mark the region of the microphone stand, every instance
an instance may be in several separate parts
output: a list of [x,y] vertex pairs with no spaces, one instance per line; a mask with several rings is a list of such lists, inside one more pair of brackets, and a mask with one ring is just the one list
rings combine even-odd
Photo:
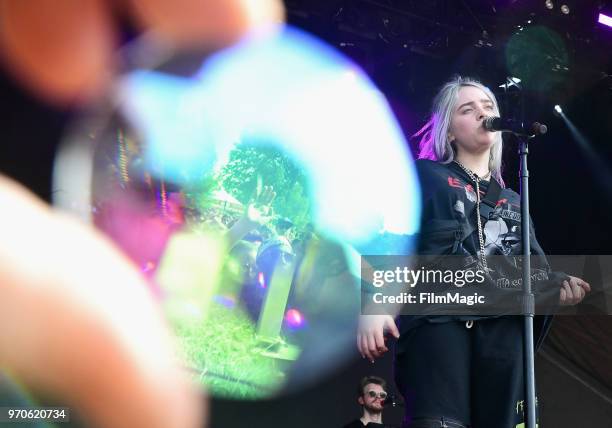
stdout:
[[[523,333],[523,360],[525,404],[526,411],[525,413],[525,428],[536,428],[536,406],[535,373],[534,329],[535,305],[535,296],[532,290],[531,277],[531,254],[529,192],[529,175],[527,159],[529,151],[528,143],[534,136],[547,133],[547,127],[534,122],[531,133],[521,132],[513,132],[519,142],[519,149],[520,167],[519,171],[521,207],[521,238],[523,250],[522,273],[523,294],[522,299],[522,312],[524,320]],[[517,85],[520,90],[521,126],[525,120],[525,92]]]
[[[515,134],[519,141],[519,159],[520,167],[519,171],[521,207],[521,228],[523,256],[522,265],[522,282],[523,286],[522,311],[524,319],[523,334],[523,354],[524,388],[526,413],[524,410],[525,428],[536,428],[536,415],[535,368],[534,332],[535,302],[535,297],[532,290],[531,277],[531,256],[529,190],[529,175],[527,159],[529,151],[528,143],[535,135],[529,136],[522,133],[522,135]],[[525,91],[520,91],[521,122],[525,122]]]
[[529,141],[537,135],[546,133],[547,127],[539,123],[534,123],[532,136],[525,132],[507,129],[502,129],[502,132],[510,132],[518,139],[519,143],[520,171],[519,169],[521,208],[521,226],[522,256],[522,277],[523,291],[521,305],[521,313],[524,319],[523,334],[523,354],[524,368],[525,406],[527,410],[525,414],[525,428],[536,428],[536,405],[534,360],[535,358],[533,329],[535,313],[535,297],[531,285],[531,249],[530,242],[529,189],[529,173],[527,165],[528,147]]
[[521,228],[523,252],[522,271],[523,294],[522,299],[522,314],[524,318],[523,333],[525,398],[526,409],[525,416],[526,428],[536,428],[536,406],[534,356],[534,333],[533,328],[535,312],[535,297],[531,285],[531,268],[530,257],[531,253],[530,240],[529,191],[529,173],[527,165],[528,147],[529,140],[534,137],[520,134],[515,134],[519,141],[520,171],[519,170],[521,207]]
[[[523,251],[522,272],[523,293],[522,298],[522,315],[524,319],[523,332],[523,361],[525,404],[526,409],[525,416],[525,428],[536,428],[535,358],[534,341],[534,333],[533,329],[535,313],[535,298],[531,285],[531,249],[530,242],[529,189],[529,173],[527,164],[528,148],[528,142],[538,134],[543,134],[547,132],[547,128],[537,124],[533,124],[538,126],[534,128],[534,133],[530,135],[523,132],[510,131],[519,140],[519,156],[520,168],[519,172],[520,184],[521,214],[521,237]],[[522,126],[525,118],[525,95],[520,85],[509,77],[504,88],[507,93],[511,82],[520,90],[521,121]]]

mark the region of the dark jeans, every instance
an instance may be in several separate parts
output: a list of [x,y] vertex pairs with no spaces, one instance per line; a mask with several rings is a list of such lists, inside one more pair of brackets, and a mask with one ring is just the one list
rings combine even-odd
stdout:
[[501,318],[476,320],[470,329],[465,322],[455,321],[441,323],[427,322],[405,333],[406,337],[402,337],[407,351],[395,357],[395,378],[398,388],[403,395],[406,403],[406,416],[403,427],[417,428],[442,427],[445,423],[447,427],[496,428],[513,428],[523,422],[523,355],[522,328],[523,322],[521,317],[505,317]]

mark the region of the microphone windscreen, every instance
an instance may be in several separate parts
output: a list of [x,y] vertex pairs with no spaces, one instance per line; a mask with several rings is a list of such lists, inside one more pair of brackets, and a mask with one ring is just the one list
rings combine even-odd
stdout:
[[501,125],[501,117],[490,116],[486,117],[483,121],[483,125],[486,130],[493,132],[499,130]]
[[535,135],[541,135],[547,133],[547,126],[538,122],[536,122],[533,124],[533,128]]

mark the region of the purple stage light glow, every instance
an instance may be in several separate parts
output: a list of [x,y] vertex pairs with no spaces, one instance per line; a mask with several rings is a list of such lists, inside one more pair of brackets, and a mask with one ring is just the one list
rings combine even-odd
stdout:
[[605,25],[609,27],[612,27],[612,17],[604,14],[602,13],[599,14],[598,22]]
[[289,328],[296,329],[303,327],[305,323],[304,317],[300,311],[292,308],[287,310],[285,314],[284,320],[286,324]]

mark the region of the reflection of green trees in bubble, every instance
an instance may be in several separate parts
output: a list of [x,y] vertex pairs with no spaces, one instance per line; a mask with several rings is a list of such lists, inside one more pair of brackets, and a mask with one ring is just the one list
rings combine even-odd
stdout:
[[[211,207],[211,198],[214,191],[218,190],[218,184],[214,174],[210,172],[207,172],[198,179],[191,180],[185,184],[183,188],[186,198],[186,207],[188,216],[197,215],[203,216]],[[191,220],[197,223],[199,219],[192,218]]]
[[310,205],[308,196],[307,179],[301,168],[286,154],[276,147],[242,143],[230,152],[229,161],[218,173],[218,182],[226,191],[237,199],[245,206],[251,201],[264,185],[272,186],[277,196],[271,205],[275,215],[288,218],[296,225],[304,225],[309,221]]

